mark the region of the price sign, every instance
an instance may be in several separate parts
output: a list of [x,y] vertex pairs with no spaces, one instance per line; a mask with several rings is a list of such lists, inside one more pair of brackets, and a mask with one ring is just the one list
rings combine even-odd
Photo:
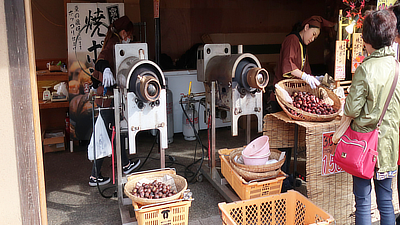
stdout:
[[378,10],[385,9],[386,9],[392,6],[396,3],[396,0],[377,0],[377,8]]
[[323,133],[322,137],[323,139],[322,162],[321,175],[324,176],[341,172],[343,172],[343,171],[338,165],[333,162],[333,157],[335,152],[336,146],[332,141],[332,137],[334,133],[334,131],[330,131],[332,132],[327,132]]
[[353,34],[352,49],[352,58],[351,73],[355,73],[355,71],[360,64],[361,64],[365,57],[364,55],[363,48],[363,43],[362,34],[360,33],[355,33]]
[[335,63],[334,80],[336,81],[345,79],[345,75],[346,57],[346,41],[336,41]]

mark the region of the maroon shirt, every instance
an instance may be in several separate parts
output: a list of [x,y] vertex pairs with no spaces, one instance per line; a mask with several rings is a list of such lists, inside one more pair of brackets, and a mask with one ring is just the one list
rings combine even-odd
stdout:
[[[293,78],[294,76],[289,74],[296,69],[303,71],[311,75],[311,71],[308,59],[308,55],[307,52],[304,54],[305,49],[302,46],[298,37],[294,34],[289,34],[284,40],[281,46],[280,56],[278,62],[274,80],[274,85],[280,81],[286,78]],[[303,58],[305,61],[303,65]],[[304,58],[303,55],[305,55],[305,60]]]

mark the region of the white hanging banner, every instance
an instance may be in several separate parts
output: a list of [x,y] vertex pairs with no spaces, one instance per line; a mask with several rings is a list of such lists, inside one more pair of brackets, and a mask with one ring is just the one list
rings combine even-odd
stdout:
[[67,3],[67,23],[68,53],[69,91],[71,130],[71,138],[79,140],[89,140],[91,133],[92,126],[91,119],[91,110],[92,106],[87,97],[90,90],[91,81],[90,76],[93,72],[95,63],[100,52],[109,26],[112,22],[124,15],[124,3]]

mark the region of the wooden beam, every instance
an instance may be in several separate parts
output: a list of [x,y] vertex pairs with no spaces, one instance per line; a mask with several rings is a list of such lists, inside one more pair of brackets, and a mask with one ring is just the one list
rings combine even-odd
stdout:
[[39,193],[39,200],[41,224],[46,225],[48,224],[47,215],[47,210],[46,197],[45,186],[44,171],[43,160],[42,141],[42,137],[40,125],[39,105],[38,98],[37,82],[35,52],[34,44],[33,25],[32,19],[31,0],[25,0],[25,10],[27,43],[28,49],[28,54],[30,81],[32,101],[32,105],[34,132],[36,154],[37,172]]
[[[37,129],[38,125],[38,102],[34,109],[32,98],[32,83],[31,78],[37,75],[34,72],[32,77],[30,70],[30,63],[29,58],[27,28],[32,29],[31,24],[27,27],[25,4],[27,0],[4,0],[5,17],[7,30],[7,39],[9,58],[9,76],[11,95],[11,103],[12,107],[17,165],[18,178],[21,215],[21,224],[43,224],[41,211],[47,209],[42,207],[41,191],[39,186],[44,184],[43,180],[38,179],[39,174],[37,160],[36,148],[38,141],[38,136],[40,142],[40,130]],[[30,7],[27,12],[30,16]],[[30,39],[33,36],[30,30]],[[39,136],[36,134],[39,130]]]

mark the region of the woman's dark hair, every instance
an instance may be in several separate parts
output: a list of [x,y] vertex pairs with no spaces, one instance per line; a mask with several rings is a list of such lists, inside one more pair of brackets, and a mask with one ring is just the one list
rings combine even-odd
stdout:
[[389,9],[393,11],[397,19],[396,27],[397,29],[398,35],[400,35],[400,4],[396,3],[398,4],[396,4],[389,8]]
[[104,40],[103,46],[106,46],[107,43],[110,38],[114,35],[115,35],[119,36],[119,32],[122,30],[124,30],[129,33],[129,32],[132,33],[133,31],[133,24],[126,15],[114,21],[108,28],[108,30],[106,36]]
[[396,36],[396,24],[397,20],[393,12],[389,10],[384,9],[380,10],[369,11],[366,16],[363,23],[363,29],[362,34],[363,38],[366,43],[371,44],[372,48],[377,49],[387,46],[391,46]]
[[[291,32],[292,33],[298,33],[304,29],[305,25],[303,27],[302,22],[297,22],[297,23],[293,25]],[[320,27],[309,24],[309,27],[312,28],[318,28]]]

